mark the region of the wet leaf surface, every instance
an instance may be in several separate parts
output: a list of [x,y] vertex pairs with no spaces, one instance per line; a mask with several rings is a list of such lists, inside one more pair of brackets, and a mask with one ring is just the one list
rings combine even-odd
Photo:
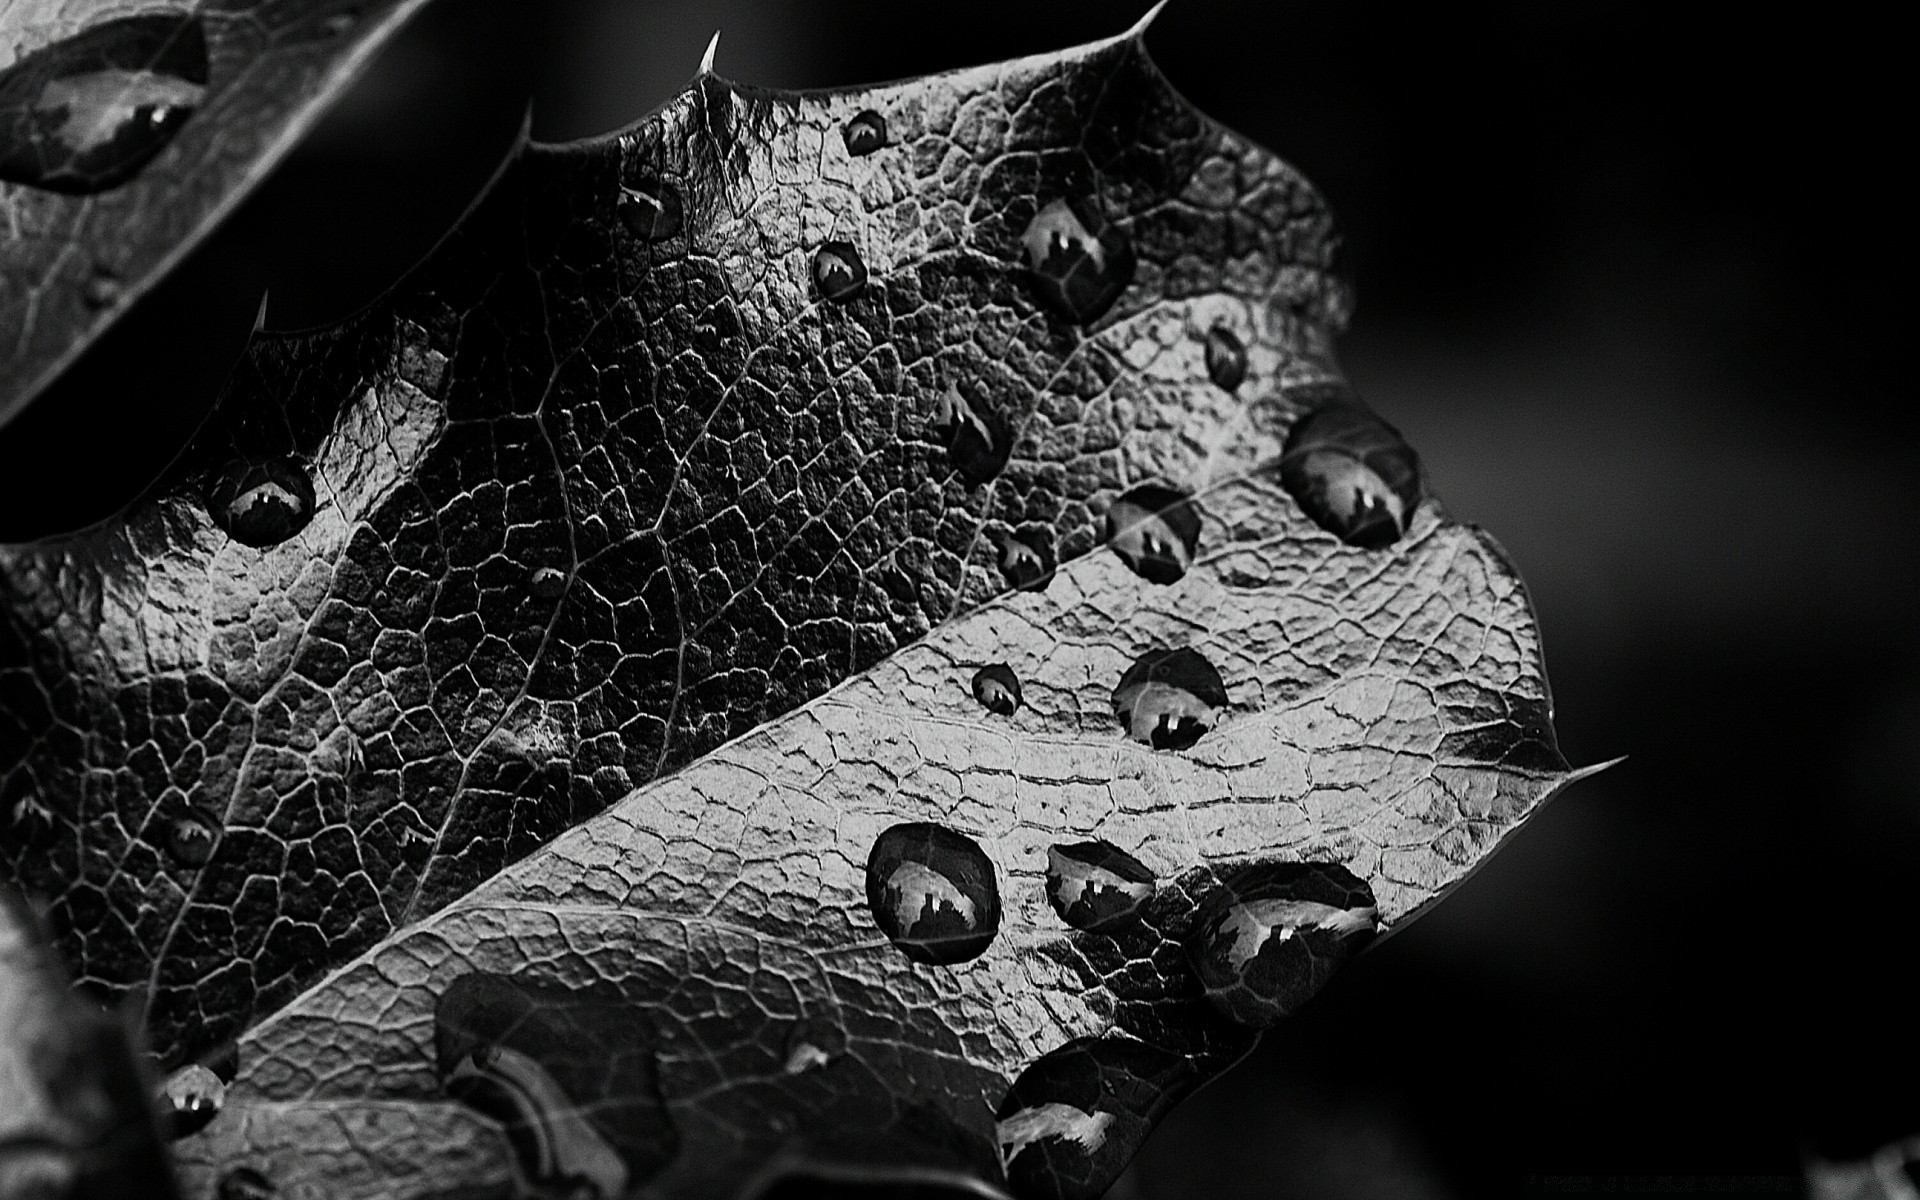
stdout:
[[[1387,929],[1432,901],[1565,781],[1527,597],[1497,546],[1418,495],[1392,545],[1343,542],[1296,502],[1282,463],[1292,430],[1342,387],[1330,347],[1346,313],[1325,205],[1290,167],[1192,111],[1129,36],[1058,54],[869,89],[776,94],[704,75],[643,123],[608,139],[521,152],[459,231],[387,300],[335,330],[258,339],[205,431],[155,492],[116,522],[64,541],[0,551],[0,778],[6,871],[49,902],[62,947],[92,987],[145,994],[148,1037],[170,1069],[238,1039],[238,1066],[215,1118],[175,1145],[192,1195],[257,1186],[343,1197],[510,1193],[718,1196],[821,1179],[975,1181],[1022,1195],[1096,1196],[1172,1100],[1243,1055],[1256,1033],[1220,1009],[1194,959],[1226,922],[1256,994],[1304,1003],[1344,949],[1323,919],[1360,903],[1232,891],[1253,870],[1303,863],[1364,888]],[[885,141],[847,135],[867,112],[885,113]],[[1238,330],[1226,386],[1219,329]]]

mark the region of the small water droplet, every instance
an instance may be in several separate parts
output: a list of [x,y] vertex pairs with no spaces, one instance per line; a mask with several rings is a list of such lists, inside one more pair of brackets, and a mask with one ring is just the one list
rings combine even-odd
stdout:
[[1001,548],[1001,571],[1016,589],[1030,591],[1044,591],[1054,578],[1057,565],[1055,549],[1049,532],[1041,528],[1029,528],[1006,536]]
[[812,263],[812,273],[815,286],[825,299],[838,303],[850,301],[864,289],[868,278],[867,268],[855,247],[847,241],[828,241],[817,249]]
[[1047,897],[1054,909],[1068,925],[1081,930],[1101,931],[1113,928],[1131,919],[1138,908],[1154,895],[1157,883],[1151,870],[1129,854],[1103,839],[1066,845],[1055,845],[1048,848]]
[[982,848],[971,838],[942,826],[926,823],[908,823],[891,826],[876,839],[868,860],[866,884],[868,903],[879,927],[910,960],[936,965],[952,965],[980,956],[994,940],[1000,920],[1000,901],[994,867]]
[[1179,581],[1190,567],[1197,549],[1201,522],[1187,495],[1158,485],[1140,485],[1123,494],[1109,508],[1106,519],[1106,537],[1116,553],[1138,575],[1151,582],[1164,585]]
[[967,486],[974,487],[991,480],[1003,470],[1011,454],[1011,437],[995,411],[983,406],[977,406],[964,397],[955,384],[949,383],[940,399],[933,423],[934,436],[946,449],[951,466]]
[[1040,209],[1022,235],[1031,280],[1040,298],[1076,324],[1088,324],[1104,314],[1131,281],[1136,261],[1131,242],[1125,231],[1107,221],[1091,200],[1056,199]]
[[202,101],[209,72],[201,18],[189,12],[143,14],[106,21],[25,55],[0,74],[0,179],[72,194],[96,193],[126,182],[171,142]]
[[1159,749],[1182,750],[1189,748],[1217,723],[1221,711],[1229,704],[1224,684],[1217,670],[1203,656],[1190,648],[1151,651],[1141,656],[1123,676],[1112,695],[1114,714],[1134,741]]
[[673,237],[681,231],[684,223],[684,206],[679,191],[667,181],[656,179],[644,179],[633,185],[623,187],[617,205],[619,218],[630,233],[644,241],[657,242]]
[[971,688],[976,701],[989,711],[1002,716],[1012,716],[1022,704],[1021,684],[1010,666],[1002,662],[981,667],[972,678]]
[[83,286],[82,295],[84,301],[90,308],[101,309],[110,307],[117,303],[124,291],[123,281],[103,268],[96,268],[90,275]]
[[1350,544],[1376,549],[1391,545],[1405,533],[1423,496],[1418,456],[1397,432],[1356,400],[1336,400],[1300,419],[1291,432],[1278,468],[1283,485],[1303,511],[1319,526]]
[[228,1171],[220,1179],[217,1191],[217,1200],[273,1200],[276,1194],[276,1188],[263,1173],[251,1167],[240,1167]]
[[313,485],[303,465],[289,455],[260,461],[235,463],[215,477],[207,491],[208,510],[215,523],[233,539],[256,549],[280,544],[306,527],[313,514],[316,501]]
[[54,819],[51,810],[37,794],[30,792],[14,800],[8,807],[8,832],[22,844],[32,846],[42,844],[51,838],[54,826]]
[[1247,352],[1239,338],[1224,325],[1214,325],[1205,338],[1205,362],[1210,379],[1223,390],[1234,391],[1245,378],[1247,367]]
[[1242,1025],[1262,1028],[1296,1011],[1375,933],[1377,910],[1371,888],[1343,865],[1331,863],[1270,863],[1245,866],[1232,874],[1201,904],[1187,942],[1188,955],[1215,1008]]
[[195,813],[175,820],[169,831],[167,849],[175,860],[185,866],[194,867],[203,866],[211,858],[218,840],[218,832],[214,823],[203,815]]
[[1041,1056],[1019,1074],[996,1113],[996,1141],[1012,1192],[1020,1196],[1046,1200],[1088,1200],[1105,1195],[1162,1115],[1201,1081],[1192,1059],[1131,1038],[1077,1038]]
[[533,571],[530,577],[530,589],[536,598],[549,601],[557,598],[563,594],[566,588],[567,578],[565,572],[553,567],[540,567]]
[[883,148],[888,143],[887,128],[884,118],[876,111],[870,109],[859,112],[843,126],[843,139],[847,151],[853,156],[865,156]]
[[188,1136],[201,1130],[218,1115],[224,1102],[225,1085],[215,1072],[203,1065],[196,1063],[181,1067],[170,1074],[161,1086],[161,1104],[167,1115],[169,1135],[175,1139]]

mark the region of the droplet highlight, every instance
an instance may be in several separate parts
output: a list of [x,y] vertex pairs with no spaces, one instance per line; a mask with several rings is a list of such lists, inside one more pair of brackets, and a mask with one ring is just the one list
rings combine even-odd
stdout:
[[858,113],[845,124],[842,130],[844,145],[849,154],[857,157],[874,153],[888,144],[887,126],[884,117],[875,110],[867,109]]
[[1052,538],[1046,530],[1027,529],[1008,534],[1001,545],[1000,567],[1009,584],[1020,591],[1044,591],[1054,578],[1057,565],[1057,558]]
[[1106,220],[1091,199],[1059,199],[1049,202],[1033,217],[1022,236],[1030,281],[1040,299],[1075,324],[1088,324],[1103,315],[1131,282],[1137,260],[1126,232]]
[[558,598],[565,592],[567,579],[565,572],[553,567],[539,567],[532,572],[529,580],[531,593],[539,600],[550,601]]
[[994,411],[965,397],[956,385],[949,383],[942,394],[932,422],[932,431],[937,442],[945,447],[951,467],[968,487],[978,486],[993,479],[1003,470],[1011,455],[1011,435]]
[[1215,385],[1229,392],[1235,391],[1244,380],[1247,369],[1247,353],[1245,347],[1236,334],[1223,325],[1214,325],[1206,336],[1204,348],[1205,362],[1209,377]]
[[1102,933],[1128,923],[1156,891],[1156,879],[1151,870],[1131,855],[1103,839],[1049,847],[1045,890],[1050,904],[1063,921],[1073,928]]
[[166,1119],[169,1136],[176,1139],[192,1135],[207,1126],[219,1113],[224,1103],[225,1085],[215,1072],[203,1065],[196,1063],[180,1067],[166,1078],[160,1089],[161,1106]]
[[210,861],[219,838],[215,824],[203,815],[196,813],[177,818],[169,829],[167,845],[168,852],[174,860],[184,866],[197,868]]
[[1222,678],[1212,664],[1191,648],[1151,651],[1141,656],[1125,673],[1111,696],[1114,714],[1132,740],[1158,749],[1187,750],[1215,725],[1229,702]]
[[865,288],[868,277],[867,269],[856,248],[847,241],[829,241],[820,246],[815,253],[812,265],[812,275],[815,287],[823,298],[836,303],[845,303],[856,297]]
[[1350,544],[1375,549],[1391,545],[1406,533],[1423,494],[1418,456],[1398,433],[1358,401],[1336,400],[1302,418],[1291,432],[1278,468],[1282,484],[1298,505],[1317,525]]
[[164,11],[109,20],[25,55],[0,74],[0,179],[75,195],[99,192],[127,182],[173,141],[204,99],[208,77],[207,49],[201,19],[194,13]]
[[996,1114],[995,1137],[1012,1193],[1038,1200],[1096,1200],[1107,1193],[1159,1120],[1200,1082],[1199,1071],[1187,1057],[1126,1037],[1077,1038],[1035,1060],[1017,1077]]
[[303,464],[289,455],[265,460],[233,464],[214,478],[205,493],[209,512],[216,525],[235,540],[256,549],[278,545],[300,532],[312,518],[316,502],[314,487]]
[[684,205],[680,194],[674,186],[664,180],[646,179],[629,186],[623,186],[616,206],[618,218],[630,233],[644,242],[659,242],[680,234],[684,224]]
[[1142,578],[1162,586],[1179,581],[1189,569],[1199,546],[1200,518],[1187,495],[1158,485],[1144,485],[1128,490],[1109,507],[1106,519],[1106,539],[1125,564]]
[[1019,678],[1005,662],[983,666],[973,676],[971,686],[973,696],[982,707],[998,715],[1011,717],[1021,706],[1023,697]]
[[1188,956],[1214,1007],[1241,1025],[1263,1028],[1298,1010],[1337,970],[1374,936],[1378,908],[1369,886],[1340,863],[1270,863],[1239,868],[1202,902],[1187,942]]
[[926,823],[906,823],[890,827],[877,837],[867,863],[866,889],[869,906],[881,930],[910,960],[933,965],[954,965],[982,955],[996,936],[1002,909],[992,861],[974,839],[942,826]]

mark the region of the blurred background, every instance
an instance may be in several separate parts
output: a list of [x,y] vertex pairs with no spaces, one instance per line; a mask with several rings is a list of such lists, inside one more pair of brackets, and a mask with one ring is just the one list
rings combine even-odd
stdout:
[[[1894,177],[1913,132],[1894,99],[1899,38],[1845,4],[1779,15],[1723,4],[1174,0],[1147,40],[1166,73],[1199,107],[1302,167],[1342,216],[1360,304],[1343,356],[1359,391],[1409,436],[1452,512],[1495,533],[1530,582],[1545,637],[1564,752],[1577,765],[1627,754],[1626,763],[1555,800],[1458,893],[1355,964],[1235,1071],[1170,1116],[1116,1192],[1116,1200],[1468,1198],[1603,1191],[1792,1195],[1804,1155],[1850,1158],[1920,1129],[1920,1054],[1911,989],[1894,975],[1915,957],[1920,803],[1920,636],[1916,636],[1915,414],[1905,366],[1912,202]],[[603,132],[635,120],[686,82],[716,27],[722,75],[768,86],[829,86],[900,77],[1060,47],[1119,32],[1146,6],[1105,0],[459,0],[445,0],[412,26],[253,201],[87,361],[68,392],[0,439],[0,536],[24,537],[106,515],[137,492],[192,430],[269,290],[268,326],[293,328],[341,317],[388,285],[453,221],[508,149],[530,96],[534,136],[553,141]],[[74,457],[74,445],[98,446],[57,491],[23,492],[11,463]]]

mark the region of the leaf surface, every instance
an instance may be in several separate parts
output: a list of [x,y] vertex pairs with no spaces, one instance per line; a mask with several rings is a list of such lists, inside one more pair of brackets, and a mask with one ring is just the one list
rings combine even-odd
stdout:
[[[1293,169],[1193,111],[1154,70],[1135,34],[1062,53],[868,89],[776,94],[705,75],[643,122],[611,138],[520,152],[465,223],[391,298],[339,329],[259,340],[206,430],[155,492],[120,521],[68,540],[0,552],[0,787],[35,817],[8,830],[8,869],[52,903],[65,947],[96,987],[146,990],[149,1034],[169,1066],[240,1043],[227,1112],[179,1148],[190,1190],[240,1167],[339,1196],[588,1188],[601,1194],[728,1195],[765,1172],[866,1170],[887,1162],[1027,1194],[1098,1195],[1167,1105],[1247,1050],[1272,989],[1212,1000],[1195,964],[1207,929],[1232,970],[1297,969],[1294,1004],[1376,927],[1393,927],[1460,877],[1569,775],[1554,743],[1536,633],[1522,587],[1496,546],[1421,495],[1302,493],[1301,430],[1360,428],[1391,486],[1417,485],[1417,465],[1344,388],[1330,346],[1347,312],[1325,205]],[[1049,879],[1050,851],[1098,840],[1126,874]],[[1061,915],[1119,898],[1138,905],[1078,929]],[[1322,527],[1347,507],[1366,519],[1350,544]]]

